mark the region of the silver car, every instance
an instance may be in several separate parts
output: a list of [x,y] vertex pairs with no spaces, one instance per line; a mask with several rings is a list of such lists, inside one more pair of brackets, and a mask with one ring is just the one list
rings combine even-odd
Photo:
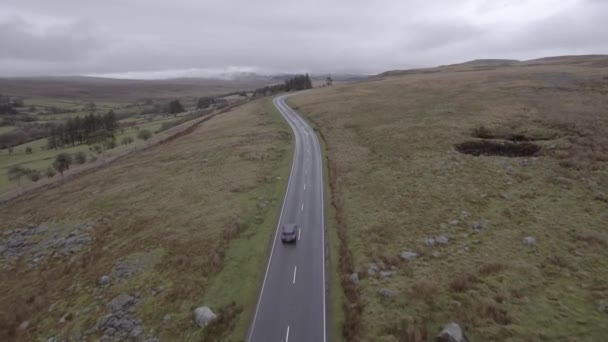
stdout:
[[294,243],[297,241],[297,237],[299,228],[296,224],[292,223],[289,223],[282,226],[281,239],[283,243]]

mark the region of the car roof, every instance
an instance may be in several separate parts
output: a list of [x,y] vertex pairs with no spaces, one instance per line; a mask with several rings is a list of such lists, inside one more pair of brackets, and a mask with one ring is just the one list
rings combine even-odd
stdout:
[[297,227],[297,225],[292,223],[287,223],[289,224],[284,224],[282,230],[286,233],[291,233],[296,231]]

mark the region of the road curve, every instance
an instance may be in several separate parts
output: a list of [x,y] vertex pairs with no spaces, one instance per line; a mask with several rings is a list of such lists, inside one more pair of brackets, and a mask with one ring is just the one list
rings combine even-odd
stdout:
[[[247,340],[251,342],[307,342],[326,341],[325,260],[325,242],[322,156],[319,142],[313,129],[294,111],[285,103],[285,99],[292,94],[275,97],[272,102],[290,126],[295,136],[295,146],[290,176],[268,261],[254,317],[250,327]],[[286,223],[297,223],[300,227],[300,233],[296,244],[282,244],[280,236],[281,226]]]

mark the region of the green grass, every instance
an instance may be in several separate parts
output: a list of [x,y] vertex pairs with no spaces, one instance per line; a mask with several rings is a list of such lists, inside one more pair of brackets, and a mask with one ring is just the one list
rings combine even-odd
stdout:
[[[42,171],[51,166],[57,154],[65,152],[72,154],[82,151],[88,154],[88,158],[93,156],[98,157],[95,153],[89,150],[90,146],[85,144],[59,149],[46,149],[47,143],[47,139],[40,139],[14,147],[12,154],[9,154],[7,149],[0,150],[0,192],[9,190],[17,187],[17,183],[9,181],[7,173],[8,168],[13,165],[19,165],[28,168]],[[117,148],[105,152],[109,156],[145,143],[137,138],[138,129],[144,129],[150,130],[154,135],[163,123],[173,121],[178,119],[171,117],[156,119],[150,122],[144,122],[137,125],[137,128],[126,128],[123,134],[120,129],[116,135]],[[131,137],[134,141],[133,143],[125,146],[121,144],[122,139],[126,137]],[[33,153],[27,155],[26,150],[29,146],[32,149]],[[21,184],[26,184],[29,180],[23,179]]]
[[0,134],[6,133],[14,131],[15,127],[13,126],[0,126]]

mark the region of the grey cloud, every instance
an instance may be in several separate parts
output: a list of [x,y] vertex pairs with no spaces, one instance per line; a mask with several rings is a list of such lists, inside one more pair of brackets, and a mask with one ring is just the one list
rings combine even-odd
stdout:
[[[607,53],[608,37],[602,17],[607,17],[606,2],[597,0],[564,0],[558,3],[548,0],[514,0],[506,1],[472,0],[453,2],[434,0],[382,0],[376,1],[354,0],[314,1],[268,0],[253,1],[141,0],[108,0],[83,3],[79,0],[5,0],[0,5],[0,76],[46,74],[111,74],[130,73],[160,75],[180,74],[186,70],[226,70],[231,68],[266,71],[358,72],[367,73],[380,72],[387,69],[430,66],[487,57],[524,59],[543,56],[548,53]],[[3,18],[2,13],[11,13]]]
[[33,32],[25,21],[18,18],[0,21],[0,41],[2,45],[2,49],[0,49],[0,60],[9,59],[9,60],[68,61],[84,58],[96,48],[98,47],[99,43],[98,39],[87,34],[87,27],[82,23],[74,23],[68,26],[62,27],[52,27],[42,34]]

